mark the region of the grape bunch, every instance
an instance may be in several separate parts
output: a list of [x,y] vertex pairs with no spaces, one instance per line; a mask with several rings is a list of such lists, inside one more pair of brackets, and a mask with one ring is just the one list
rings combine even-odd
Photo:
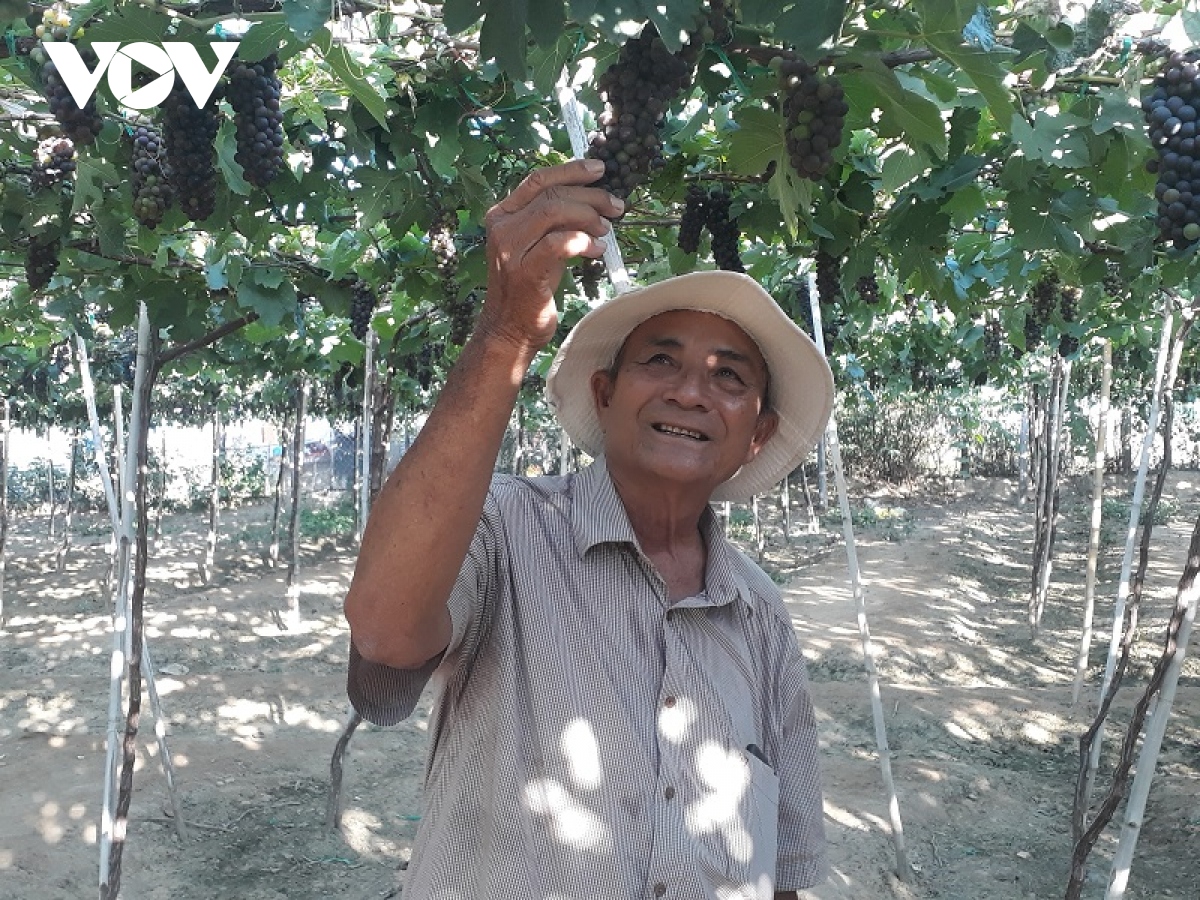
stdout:
[[692,254],[697,252],[708,212],[708,196],[706,191],[700,184],[692,183],[686,193],[684,210],[680,218],[678,237],[678,248],[685,253]]
[[706,224],[711,234],[711,243],[714,260],[720,269],[730,271],[744,273],[745,269],[739,252],[740,231],[736,217],[731,219],[730,210],[732,199],[729,193],[719,189],[708,196],[707,204]]
[[868,305],[877,305],[880,299],[879,290],[879,286],[877,278],[874,274],[868,274],[860,277],[855,284],[855,289],[862,301]]
[[163,137],[170,170],[170,181],[181,209],[193,221],[204,221],[214,212],[217,184],[215,141],[219,128],[218,89],[204,108],[198,108],[181,82],[177,82],[163,104]]
[[283,115],[280,105],[282,84],[277,74],[279,63],[276,55],[272,54],[258,62],[253,64],[237,59],[228,68],[226,96],[235,112],[236,139],[237,149],[234,159],[242,166],[246,180],[262,189],[271,183],[283,168]]
[[915,293],[907,292],[902,297],[907,313],[911,316],[915,315],[918,311],[919,303],[918,299]]
[[799,322],[808,336],[813,336],[815,332],[812,313],[811,298],[808,280],[805,276],[794,283],[795,295],[795,304]]
[[831,305],[841,297],[841,260],[837,257],[824,250],[818,250],[816,257],[816,269],[817,285],[820,302],[824,305]]
[[833,151],[842,143],[845,117],[849,109],[841,84],[834,75],[824,76],[802,59],[780,60],[777,64],[784,92],[782,107],[785,120],[786,147],[792,167],[800,176],[814,181],[823,178],[833,163]]
[[993,319],[986,323],[983,336],[984,344],[984,358],[987,363],[994,363],[1000,359],[1003,340],[1003,330],[999,321]]
[[1061,291],[1059,278],[1056,272],[1052,270],[1046,273],[1034,284],[1032,294],[1032,312],[1039,326],[1044,328],[1050,321],[1058,304]]
[[1176,249],[1186,249],[1200,239],[1200,126],[1197,120],[1200,106],[1200,71],[1197,51],[1171,53],[1162,71],[1154,80],[1152,90],[1142,98],[1142,106],[1151,141],[1158,155],[1147,162],[1148,170],[1157,174],[1155,193],[1158,203],[1157,225],[1162,240],[1171,242]]
[[471,291],[461,298],[456,297],[448,302],[445,310],[449,323],[448,341],[455,346],[463,346],[469,337],[473,326],[478,299],[475,291]]
[[599,90],[607,106],[597,121],[600,129],[591,139],[587,156],[605,162],[606,171],[595,184],[624,199],[662,163],[662,143],[659,128],[672,101],[690,85],[692,66],[680,55],[669,51],[653,24],[648,23],[637,38],[632,38],[625,43],[616,62],[599,77]]
[[61,246],[60,240],[56,238],[50,240],[42,241],[32,238],[27,251],[25,265],[26,280],[29,287],[32,291],[39,291],[47,286],[59,265],[59,257]]
[[1114,298],[1119,298],[1124,294],[1125,288],[1125,284],[1119,273],[1117,266],[1110,262],[1106,268],[1106,273],[1102,280],[1102,285],[1105,295]]
[[369,284],[356,276],[350,285],[351,295],[350,317],[351,325],[351,332],[358,340],[364,340],[372,318],[377,305],[377,296]]
[[130,136],[132,147],[132,166],[131,183],[134,217],[147,228],[154,229],[160,222],[173,201],[173,194],[166,165],[166,155],[161,136],[152,124],[140,124],[133,127]]
[[424,343],[417,353],[407,355],[402,363],[406,374],[418,383],[422,390],[429,390],[433,380],[435,362],[443,355],[445,350],[444,345],[440,343]]
[[34,189],[40,189],[52,186],[63,181],[76,170],[76,156],[74,144],[68,138],[58,137],[41,141],[35,151],[31,174],[31,184]]
[[[1069,325],[1077,320],[1079,293],[1075,288],[1065,287],[1060,292],[1059,310],[1063,322]],[[1060,356],[1066,358],[1077,352],[1079,347],[1079,339],[1064,329],[1060,335],[1058,350]]]
[[[103,127],[103,121],[97,111],[94,95],[81,109],[76,103],[53,62],[46,57],[44,49],[38,48],[33,55],[36,61],[41,61],[39,76],[42,92],[47,98],[49,109],[61,125],[65,135],[78,146],[92,144]],[[79,50],[81,58],[91,71],[99,63],[96,55],[88,46]]]
[[455,239],[457,216],[455,212],[438,209],[428,233],[430,250],[440,277],[444,296],[450,301],[454,301],[458,294],[457,274],[458,270],[458,257]]
[[601,260],[583,259],[578,265],[573,268],[573,274],[579,282],[583,294],[589,301],[596,302],[600,300],[600,284],[605,274],[605,266]]
[[1027,312],[1025,318],[1023,330],[1025,341],[1025,346],[1027,351],[1033,351],[1041,344],[1043,336],[1043,325],[1032,312]]

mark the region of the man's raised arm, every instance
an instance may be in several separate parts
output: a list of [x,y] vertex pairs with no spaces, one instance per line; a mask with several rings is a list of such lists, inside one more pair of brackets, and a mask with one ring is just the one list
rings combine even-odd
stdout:
[[487,213],[488,286],[486,299],[478,321],[416,441],[383,486],[366,525],[353,579],[344,606],[354,645],[365,659],[397,668],[418,668],[446,648],[452,633],[446,603],[479,521],[497,455],[524,374],[537,352],[552,338],[558,324],[553,295],[570,257],[603,255],[599,238],[611,228],[607,219],[622,212],[622,203],[600,189],[585,187],[599,178],[604,164],[582,160],[535,172]]

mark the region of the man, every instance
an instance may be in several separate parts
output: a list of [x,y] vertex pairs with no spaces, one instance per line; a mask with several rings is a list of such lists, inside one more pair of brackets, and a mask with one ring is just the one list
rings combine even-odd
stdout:
[[405,886],[408,900],[627,900],[658,897],[702,900],[792,898],[824,877],[824,845],[815,719],[789,617],[771,580],[727,543],[708,504],[711,499],[740,499],[771,486],[800,462],[818,437],[832,402],[832,379],[824,359],[753,280],[733,273],[712,272],[680,277],[618,297],[586,316],[566,339],[547,380],[550,399],[570,436],[597,461],[573,477],[529,479],[493,475],[493,467],[522,377],[557,325],[553,292],[572,256],[597,257],[621,202],[595,187],[597,163],[578,161],[536,172],[488,213],[488,291],[479,320],[418,439],[389,478],[370,516],[345,608],[352,634],[349,693],[367,720],[391,725],[408,715],[431,675],[440,688],[426,775],[424,812]]

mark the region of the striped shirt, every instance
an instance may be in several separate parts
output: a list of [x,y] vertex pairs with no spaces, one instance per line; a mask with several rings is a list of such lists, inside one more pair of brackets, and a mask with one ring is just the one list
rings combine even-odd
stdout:
[[425,776],[423,814],[404,888],[407,900],[671,900],[770,900],[774,891],[811,887],[826,874],[816,721],[791,620],[771,579],[725,540],[714,514],[707,509],[700,524],[708,553],[703,593],[671,604],[664,581],[642,551],[602,459],[576,475],[531,479],[495,475],[480,522],[448,603],[454,630],[447,650],[420,670],[399,670],[366,661],[351,647],[348,693],[355,707],[367,720],[389,726],[409,716],[430,677],[438,689]]

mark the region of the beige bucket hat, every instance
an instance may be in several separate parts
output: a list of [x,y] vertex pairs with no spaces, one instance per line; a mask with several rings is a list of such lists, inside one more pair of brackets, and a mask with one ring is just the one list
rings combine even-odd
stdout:
[[551,406],[572,441],[594,458],[603,453],[604,441],[589,382],[594,372],[609,368],[628,335],[641,323],[662,312],[682,309],[709,312],[732,321],[757,343],[770,375],[770,403],[780,418],[777,430],[756,457],[715,490],[712,501],[745,501],[775,485],[805,459],[822,434],[835,398],[831,369],[811,339],[786,315],[756,280],[743,274],[726,271],[706,271],[679,276],[621,294],[585,315],[566,337],[548,372],[546,392]]

